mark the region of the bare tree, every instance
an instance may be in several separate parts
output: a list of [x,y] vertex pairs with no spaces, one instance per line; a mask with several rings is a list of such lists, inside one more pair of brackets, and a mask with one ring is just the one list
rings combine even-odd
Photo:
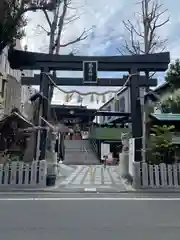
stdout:
[[16,0],[0,0],[0,54],[4,48],[8,45],[12,43],[15,39],[21,39],[24,35],[24,31],[23,27],[26,26],[27,22],[25,17],[25,13],[30,11],[45,10],[52,11],[54,7],[56,0],[20,0],[22,1]]
[[43,26],[39,25],[37,26],[44,30],[49,38],[49,53],[54,54],[59,54],[61,48],[66,47],[68,46],[84,40],[87,38],[91,29],[82,31],[82,33],[74,39],[65,43],[62,43],[62,34],[65,27],[66,26],[71,23],[79,19],[81,17],[74,14],[70,15],[72,16],[67,16],[68,10],[68,9],[75,10],[77,10],[71,6],[72,4],[72,0],[61,0],[56,2],[56,6],[54,10],[53,11],[53,19],[51,20],[47,11],[48,10],[43,10],[45,16],[48,24],[48,29],[44,28]]
[[[140,12],[136,13],[136,23],[129,20],[123,22],[125,28],[129,34],[129,41],[125,40],[124,44],[120,48],[116,49],[122,54],[127,53],[132,55],[137,54],[147,54],[156,52],[160,52],[164,51],[166,47],[167,39],[162,39],[158,33],[159,29],[169,22],[169,16],[166,16],[168,10],[164,8],[163,4],[160,4],[158,0],[142,0],[138,3],[141,5]],[[143,117],[142,129],[143,127],[143,138],[142,142],[144,151],[143,152],[143,160],[146,161],[146,155],[145,150],[147,145],[147,141],[146,120],[148,117],[148,113],[147,108],[143,103],[142,107]],[[145,72],[147,79],[153,76],[154,73],[149,76],[149,71]],[[150,90],[148,86],[145,91],[147,92]]]
[[[87,38],[91,29],[82,31],[82,33],[74,39],[65,43],[62,43],[62,34],[65,26],[79,19],[81,17],[74,14],[68,16],[68,10],[75,10],[77,9],[72,7],[72,0],[61,0],[56,2],[56,6],[53,10],[53,18],[51,19],[49,15],[47,10],[43,10],[45,16],[48,24],[48,28],[46,28],[40,25],[38,25],[47,35],[49,38],[49,48],[48,52],[51,54],[58,54],[60,53],[60,49],[84,40]],[[50,101],[51,101],[53,93],[53,85],[50,89]],[[73,55],[75,51],[73,49],[69,54]],[[55,73],[54,71],[54,75],[55,77]]]
[[141,11],[137,13],[136,14],[136,24],[129,20],[123,22],[124,27],[126,28],[128,32],[130,37],[130,41],[125,40],[125,43],[121,47],[117,49],[121,54],[128,53],[133,55],[134,54],[144,54],[153,53],[159,51],[164,51],[166,47],[167,39],[161,39],[161,38],[158,33],[159,28],[163,27],[165,24],[169,22],[169,16],[168,16],[163,20],[162,20],[165,15],[166,15],[168,9],[164,9],[164,8],[163,4],[160,4],[158,0],[140,0],[142,1],[138,4],[141,4]]

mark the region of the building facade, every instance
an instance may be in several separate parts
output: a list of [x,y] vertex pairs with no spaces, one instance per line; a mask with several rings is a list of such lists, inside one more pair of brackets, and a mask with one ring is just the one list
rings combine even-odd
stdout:
[[[130,107],[129,102],[130,104],[130,93],[129,88],[125,88],[121,90],[118,95],[116,101],[115,101],[114,97],[112,98],[102,106],[101,106],[99,110],[102,111],[106,111],[111,112],[115,111],[120,112],[128,112],[130,111]],[[100,119],[100,124],[109,123],[116,119],[118,117],[112,116],[101,116]]]
[[[22,72],[19,70],[15,70],[11,69],[8,60],[8,47],[6,47],[0,57],[0,119],[5,115],[9,115],[14,107],[19,109],[24,116],[30,120],[33,111],[31,103],[30,104],[29,99],[35,92],[35,90],[30,86],[21,86],[21,78]],[[16,42],[16,49],[21,50],[22,50],[22,47],[19,39]],[[26,70],[23,74],[27,76],[31,76],[33,75],[33,71]]]
[[[101,106],[99,110],[102,111],[116,112],[129,113],[131,112],[131,105],[130,88],[128,87],[126,87],[119,92],[117,96],[117,98],[115,101],[114,97],[112,98],[102,106]],[[98,119],[100,119],[100,124],[110,123],[118,118],[117,116],[102,116]],[[140,98],[143,98],[144,94],[144,88],[140,88]]]
[[[21,96],[21,82],[20,84],[21,77],[21,73],[19,70],[15,70],[11,69],[8,60],[8,47],[6,47],[3,51],[3,52],[0,56],[0,101],[1,105],[0,110],[0,118],[1,118],[5,115],[9,115],[12,110],[15,107],[19,109],[20,108]],[[20,41],[17,41],[17,49],[20,49]]]

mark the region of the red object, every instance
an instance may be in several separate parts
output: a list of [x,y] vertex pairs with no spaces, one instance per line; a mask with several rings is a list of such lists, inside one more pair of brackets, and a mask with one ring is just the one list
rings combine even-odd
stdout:
[[82,140],[82,139],[81,135],[74,135],[74,138],[72,139],[77,140]]

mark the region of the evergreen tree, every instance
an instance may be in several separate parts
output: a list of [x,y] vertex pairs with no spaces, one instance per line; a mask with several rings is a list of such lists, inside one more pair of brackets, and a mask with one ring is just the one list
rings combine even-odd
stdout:
[[24,35],[24,31],[23,27],[25,27],[27,23],[27,20],[25,16],[25,13],[29,11],[35,11],[40,10],[44,11],[47,10],[52,11],[56,4],[56,0],[4,0],[0,0],[0,54],[2,53],[3,49],[7,46],[11,44],[17,39],[21,39]]
[[180,61],[179,59],[175,59],[177,60],[173,63],[171,63],[169,68],[166,74],[165,79],[166,82],[169,83],[173,90],[178,89],[180,88]]
[[160,104],[160,109],[161,107],[162,112],[167,113],[180,113],[180,74],[180,60],[178,59],[173,63],[171,63],[165,77],[165,81],[168,83],[171,88],[171,92],[167,96]]

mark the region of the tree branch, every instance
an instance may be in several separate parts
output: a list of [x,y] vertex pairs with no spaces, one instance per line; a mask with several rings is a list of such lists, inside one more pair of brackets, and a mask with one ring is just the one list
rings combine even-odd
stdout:
[[51,35],[49,34],[51,33],[44,28],[44,27],[39,24],[36,26],[40,28],[47,33],[47,36]]
[[[80,16],[75,16],[77,17],[72,18],[68,21],[66,21],[68,22],[64,21],[64,25],[66,25],[79,19],[80,19]],[[67,20],[67,19],[66,18],[66,20]]]
[[[130,53],[131,54],[151,53],[157,50],[160,51],[164,51],[165,47],[164,47],[167,41],[167,39],[163,40],[160,40],[160,38],[157,34],[157,29],[162,27],[167,23],[169,22],[169,17],[165,20],[164,21],[159,23],[161,19],[162,15],[164,15],[167,11],[167,9],[164,10],[162,9],[163,5],[159,4],[158,0],[142,0],[140,1],[141,5],[141,13],[138,13],[139,18],[137,20],[137,24],[132,23],[130,20],[124,21],[123,22],[124,27],[126,28],[129,34],[130,38],[130,43],[127,43],[126,39],[124,46],[123,44],[124,49]],[[143,27],[144,31],[141,31],[141,26]],[[123,52],[118,49],[118,50],[121,54]]]
[[74,40],[68,42],[64,44],[60,44],[60,47],[66,47],[67,46],[75,43],[86,39],[88,36],[86,33],[85,29],[82,34]]
[[48,15],[47,11],[44,9],[43,8],[43,12],[45,16],[47,21],[50,28],[52,27],[52,24]]

